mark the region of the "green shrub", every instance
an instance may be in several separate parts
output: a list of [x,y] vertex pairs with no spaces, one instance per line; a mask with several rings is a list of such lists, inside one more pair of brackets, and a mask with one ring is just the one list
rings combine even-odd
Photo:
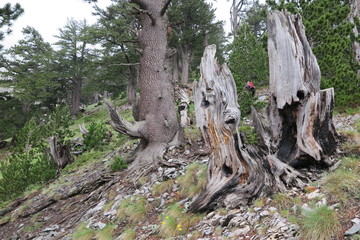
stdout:
[[119,171],[123,169],[126,169],[128,165],[127,164],[123,159],[122,157],[118,156],[114,158],[112,164],[110,165],[110,169],[115,172],[115,171]]
[[51,136],[55,136],[59,144],[64,145],[69,144],[69,139],[72,135],[72,132],[68,129],[70,122],[70,117],[68,109],[66,108],[57,107],[52,114],[50,114],[48,118],[43,119],[43,123],[36,123],[35,119],[30,119],[19,132],[16,136],[16,146],[11,149],[11,154],[4,161],[0,162],[0,199],[9,199],[18,195],[22,192],[29,186],[33,184],[41,184],[55,177],[56,175],[57,166],[48,155],[46,150],[48,147],[47,138]]
[[38,148],[33,148],[26,152],[13,154],[4,161],[0,162],[0,170],[1,174],[0,183],[0,199],[8,199],[12,197],[16,196],[22,192],[30,185],[34,184],[43,183],[55,177],[57,168],[54,162],[47,156],[42,149]]
[[89,149],[90,149],[101,146],[107,144],[103,140],[107,139],[107,130],[104,124],[100,122],[95,122],[94,120],[89,126],[88,133],[85,135],[84,140],[84,144],[88,150]]
[[258,138],[255,130],[254,127],[249,126],[245,125],[241,126],[240,125],[239,130],[240,132],[244,133],[245,137],[245,143],[249,144],[253,144],[257,143],[257,138]]
[[340,223],[335,211],[331,209],[327,206],[322,206],[311,211],[307,211],[301,221],[301,230],[302,236],[304,240],[311,240],[315,239],[320,240],[326,240],[331,239],[336,234],[340,227]]

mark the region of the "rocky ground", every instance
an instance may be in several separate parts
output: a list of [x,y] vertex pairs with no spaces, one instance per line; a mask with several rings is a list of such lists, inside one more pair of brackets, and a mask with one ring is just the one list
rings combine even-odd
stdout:
[[[193,154],[201,147],[201,142],[194,142],[183,147],[169,149],[165,157],[170,166],[164,166],[153,172],[148,173],[145,181],[140,181],[139,176],[126,176],[126,171],[118,172],[110,172],[108,162],[116,155],[131,151],[136,144],[118,149],[110,153],[103,159],[91,164],[80,170],[61,176],[43,188],[34,191],[28,195],[9,204],[6,208],[0,209],[0,239],[6,240],[25,239],[47,240],[58,239],[74,239],[73,233],[80,224],[84,223],[87,228],[96,232],[111,224],[116,225],[111,238],[90,237],[76,239],[124,239],[123,231],[127,224],[126,220],[118,221],[119,215],[118,210],[119,206],[124,199],[130,199],[134,196],[140,196],[146,200],[147,216],[131,226],[136,229],[136,239],[162,239],[158,234],[162,223],[160,217],[169,203],[177,203],[185,209],[192,202],[191,198],[181,198],[177,178],[185,173],[186,166],[194,162],[206,164],[210,156]],[[204,214],[199,222],[174,239],[282,239],[293,240],[300,239],[300,227],[295,223],[284,216],[284,210],[298,211],[298,209],[311,212],[310,202],[315,202],[316,206],[327,205],[334,209],[338,209],[339,203],[328,201],[323,193],[320,185],[310,186],[306,189],[291,188],[284,194],[285,198],[301,199],[301,204],[290,206],[282,205],[273,198],[262,198],[254,202],[252,206],[229,210],[221,209]],[[341,214],[342,229],[336,239],[354,239],[355,233],[360,229],[360,207],[355,204]],[[350,116],[340,115],[335,117],[335,125],[338,129],[347,130],[353,130],[355,121],[360,118],[360,114]],[[173,179],[173,184],[164,192],[157,196],[153,195],[153,187],[161,182]],[[315,181],[322,178],[323,172],[314,169],[310,169],[308,177]]]

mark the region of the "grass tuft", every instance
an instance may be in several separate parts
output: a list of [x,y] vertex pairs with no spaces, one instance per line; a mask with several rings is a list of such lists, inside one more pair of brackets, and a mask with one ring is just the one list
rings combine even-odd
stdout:
[[346,205],[360,200],[360,190],[359,186],[360,178],[360,157],[347,157],[342,159],[342,162],[340,166],[336,171],[326,174],[322,181],[323,186],[326,194],[328,198],[332,201],[340,202],[342,204]]
[[72,239],[75,240],[89,240],[93,239],[95,235],[95,231],[86,227],[87,225],[86,221],[85,223],[80,224],[76,229],[72,236]]
[[323,206],[310,211],[306,212],[304,216],[301,221],[302,231],[301,229],[303,240],[311,240],[315,239],[320,240],[326,240],[331,239],[337,232],[340,228],[340,223],[335,211],[331,209],[327,206]]
[[191,198],[198,194],[200,194],[205,188],[207,179],[206,172],[206,165],[199,163],[193,163],[187,167],[185,174],[179,177],[177,180],[180,186],[180,192],[184,197],[188,197]]
[[170,192],[171,191],[174,184],[174,181],[171,179],[169,179],[153,186],[152,193],[153,196],[159,196],[166,192]]
[[97,240],[111,240],[113,239],[113,235],[116,229],[116,225],[106,225],[105,227],[97,232],[95,237],[96,239]]
[[121,201],[121,202],[118,209],[117,216],[120,221],[123,221],[127,219],[132,223],[137,222],[145,218],[147,214],[146,207],[146,199],[141,197],[131,197]]
[[136,238],[136,234],[135,230],[128,228],[130,229],[125,229],[123,233],[120,235],[119,239],[122,240],[134,240]]
[[193,214],[186,212],[181,206],[177,204],[173,204],[166,209],[162,215],[161,218],[160,235],[165,238],[169,238],[178,236],[186,234],[191,227],[196,225],[202,218],[203,216],[199,214]]

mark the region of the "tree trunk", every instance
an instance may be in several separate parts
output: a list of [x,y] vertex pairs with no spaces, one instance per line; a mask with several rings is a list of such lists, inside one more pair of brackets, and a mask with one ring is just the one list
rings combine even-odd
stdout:
[[261,119],[260,115],[252,108],[252,113],[254,125],[258,134],[259,142],[255,144],[244,144],[238,130],[240,119],[240,112],[237,100],[235,81],[226,65],[220,66],[215,59],[215,45],[206,48],[200,66],[201,78],[194,88],[194,99],[197,125],[201,129],[205,143],[212,150],[207,172],[207,185],[203,193],[194,201],[189,210],[194,212],[210,210],[216,207],[223,207],[232,208],[249,203],[254,198],[271,194],[277,191],[284,191],[290,186],[304,187],[308,179],[293,167],[308,166],[313,163],[328,166],[332,163],[330,156],[334,153],[336,146],[336,134],[332,121],[333,89],[319,91],[320,81],[320,71],[315,58],[306,39],[301,21],[299,16],[292,16],[277,11],[269,16],[269,29],[270,83],[271,99],[269,108],[270,114],[269,118],[270,123]]
[[167,18],[165,14],[169,1],[163,0],[159,1],[145,0],[132,0],[132,2],[138,4],[141,9],[141,22],[142,28],[140,32],[139,39],[142,50],[142,54],[140,58],[140,90],[139,113],[139,122],[132,124],[122,119],[110,105],[108,105],[114,129],[120,132],[136,137],[141,138],[141,142],[135,154],[128,161],[134,161],[129,171],[135,170],[150,165],[154,167],[161,161],[163,152],[168,145],[175,137],[178,131],[179,125],[177,117],[176,106],[174,98],[174,91],[166,63],[167,35]]
[[80,109],[81,92],[82,88],[82,79],[81,77],[79,78],[74,79],[74,83],[73,88],[71,102],[72,102],[71,107],[71,115],[73,115],[73,116],[78,114]]
[[189,47],[187,45],[183,45],[181,48],[182,67],[182,72],[181,83],[186,84],[188,83],[189,65],[190,58]]
[[174,83],[178,83],[179,81],[179,55],[177,51],[172,57],[172,64],[173,68],[172,75],[172,82]]
[[[349,18],[349,21],[354,24],[356,24],[355,23],[354,19],[359,17],[360,15],[360,1],[358,0],[352,0],[350,3],[351,10]],[[352,44],[355,57],[355,60],[359,66],[360,64],[360,44],[359,42],[355,40]],[[353,29],[353,32],[356,40],[358,38],[359,32],[357,26],[355,25]],[[357,74],[359,78],[360,76],[360,70],[358,70]]]
[[136,92],[137,80],[137,76],[138,76],[136,67],[132,66],[129,66],[129,79],[128,90],[128,103],[133,107],[136,102]]

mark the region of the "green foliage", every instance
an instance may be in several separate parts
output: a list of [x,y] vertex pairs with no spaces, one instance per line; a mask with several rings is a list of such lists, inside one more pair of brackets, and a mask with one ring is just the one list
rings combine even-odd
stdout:
[[244,126],[240,126],[239,129],[240,132],[244,133],[245,137],[245,143],[250,144],[256,144],[257,142],[257,135],[255,130],[252,126],[242,125]]
[[2,200],[11,198],[18,195],[26,189],[29,185],[33,184],[42,183],[56,176],[56,167],[54,163],[50,161],[48,157],[41,148],[31,148],[33,149],[19,153],[12,154],[9,158],[4,161],[0,162],[0,170],[1,174],[0,183],[0,199]]
[[97,148],[103,145],[104,145],[108,144],[104,141],[107,137],[107,129],[103,123],[99,122],[93,122],[89,125],[88,129],[88,133],[84,136],[84,144],[86,147],[86,149],[91,149],[97,147]]
[[70,122],[70,116],[67,109],[58,107],[42,124],[37,124],[34,119],[29,120],[19,132],[17,136],[17,141],[16,145],[12,150],[12,154],[5,159],[5,161],[0,162],[0,171],[1,175],[0,180],[0,199],[8,199],[16,196],[23,192],[27,187],[33,184],[41,184],[55,177],[57,167],[46,151],[47,143],[46,139],[50,136],[55,136],[60,144],[67,144],[67,139],[72,136],[72,132],[68,130]]
[[[213,9],[212,5],[204,0],[190,1],[192,0],[175,0],[171,2],[167,13],[171,27],[171,32],[168,39],[169,46],[174,49],[179,49],[179,59],[183,59],[187,56],[192,56],[189,60],[190,64],[189,73],[198,72],[197,68],[198,68],[204,49],[204,41],[208,44],[215,44],[217,47],[217,57],[220,62],[223,62],[223,57],[222,55],[224,48],[225,37],[224,39],[223,23],[220,21],[215,22],[215,9]],[[193,81],[193,77],[189,79]]]
[[301,222],[301,230],[302,236],[304,240],[313,240],[311,239],[325,240],[332,239],[332,238],[340,228],[340,223],[335,211],[326,206],[322,206],[310,211],[305,212],[305,214]]
[[110,166],[111,171],[119,171],[127,168],[128,166],[126,162],[124,161],[122,157],[118,156],[114,158],[112,164]]
[[177,180],[178,183],[180,187],[180,192],[183,196],[191,198],[198,194],[200,194],[205,188],[207,179],[206,174],[207,174],[206,169],[207,169],[206,165],[199,163],[193,163],[186,168],[186,171],[184,175],[180,176]]
[[87,165],[97,160],[99,160],[103,158],[106,153],[102,151],[99,151],[92,150],[84,152],[82,155],[81,155],[76,158],[75,161],[65,167],[62,172],[65,173],[69,173],[77,170],[81,167],[85,165]]
[[[11,6],[11,5],[12,4],[8,3],[1,7],[0,8],[0,20],[1,18],[0,25],[0,29],[5,26],[8,27],[11,27],[13,21],[15,21],[24,11],[19,3],[16,3],[15,6]],[[4,31],[0,31],[0,41],[2,41],[5,35]],[[6,30],[6,34],[12,33],[11,32],[11,30],[9,28]],[[1,44],[0,46],[0,50],[1,50],[3,46]]]
[[[268,62],[268,58],[266,50],[260,40],[255,36],[250,27],[250,26],[245,23],[239,26],[238,35],[234,40],[230,47],[231,52],[229,58],[229,67],[233,75],[235,81],[237,85],[238,93],[239,94],[244,91],[243,88],[248,81],[252,81],[255,86],[264,86],[268,84],[269,75]],[[240,107],[242,102],[239,98]]]

